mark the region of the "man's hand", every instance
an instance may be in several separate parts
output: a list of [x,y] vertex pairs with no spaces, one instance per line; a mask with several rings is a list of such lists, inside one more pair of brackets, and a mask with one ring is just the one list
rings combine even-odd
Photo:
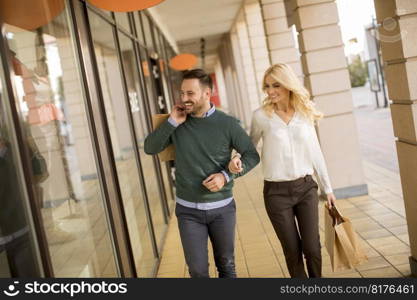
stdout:
[[329,193],[328,195],[327,193],[327,203],[329,207],[329,209],[333,207],[334,205],[335,207],[336,198],[334,194],[333,193]]
[[174,106],[171,112],[170,117],[179,125],[186,121],[186,115],[185,110],[183,105],[179,104],[178,104]]
[[221,173],[215,173],[206,178],[202,183],[206,188],[212,192],[216,192],[223,188],[226,182],[226,180],[225,176]]
[[228,165],[229,171],[234,174],[235,174],[239,173],[243,171],[242,164],[242,163],[239,156],[236,156],[232,158]]

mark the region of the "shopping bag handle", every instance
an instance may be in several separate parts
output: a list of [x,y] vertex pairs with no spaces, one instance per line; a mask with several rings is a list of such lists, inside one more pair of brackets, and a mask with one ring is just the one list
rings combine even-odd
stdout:
[[[355,251],[355,249],[353,245],[349,239],[343,234],[337,234],[338,238],[340,242],[343,246],[343,250],[346,254],[350,265],[353,267],[357,262]],[[338,225],[347,221],[348,219],[343,216],[338,208],[334,205],[329,210],[329,208],[326,202],[326,206],[329,211],[330,215],[334,218],[334,226]],[[336,228],[336,232],[338,231]]]
[[333,205],[330,209],[327,203],[325,203],[325,207],[326,207],[329,213],[333,220],[333,226],[338,225],[344,222],[344,218],[336,206],[337,205]]

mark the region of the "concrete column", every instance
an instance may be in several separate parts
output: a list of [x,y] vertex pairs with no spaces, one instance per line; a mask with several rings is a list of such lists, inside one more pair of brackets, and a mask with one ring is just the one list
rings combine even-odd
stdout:
[[[259,0],[246,0],[243,7],[245,18],[246,26],[247,24],[248,35],[252,57],[253,64],[257,86],[258,95],[261,101],[265,97],[262,88],[262,83],[263,75],[265,71],[271,64],[266,38],[263,19],[261,5]],[[256,108],[262,103],[260,101]]]
[[236,49],[232,44],[236,45],[237,35],[234,29],[231,33],[223,37],[221,45],[219,48],[219,56],[223,71],[229,108],[229,113],[242,121],[242,125],[244,128],[248,128],[250,119],[247,118],[245,113],[242,109],[244,100],[242,100],[246,92],[245,86],[242,82],[243,72],[239,66],[240,56]]
[[417,277],[417,220],[415,216],[417,209],[417,105],[417,38],[416,34],[417,28],[417,2],[402,0],[374,0],[378,23],[381,24],[378,37],[380,41],[389,95],[392,101],[391,112],[393,122],[394,134],[397,139],[396,143],[399,166],[409,234],[411,252],[410,265],[413,276]]
[[236,30],[238,42],[237,48],[237,52],[240,52],[240,58],[244,75],[244,84],[243,88],[247,90],[247,99],[244,99],[244,102],[249,104],[249,107],[247,109],[250,113],[259,107],[262,100],[260,96],[258,82],[256,78],[254,63],[253,59],[252,50],[248,33],[248,29],[245,18],[244,11],[242,10],[237,19],[236,24]]
[[240,50],[239,40],[238,35],[236,30],[232,30],[230,34],[229,46],[233,61],[233,69],[232,73],[236,94],[236,106],[239,112],[240,119],[244,128],[248,127],[250,123],[250,118],[251,114],[250,103],[251,103],[246,80],[245,77],[244,67]]
[[324,113],[325,118],[319,122],[317,130],[326,162],[333,188],[338,199],[363,195],[368,193],[361,162],[360,152],[355,121],[352,111],[353,110],[350,81],[345,58],[341,33],[338,23],[338,13],[336,4],[334,0],[294,0],[291,2],[287,1],[286,6],[294,11],[294,20],[298,33],[302,67],[305,77],[305,84],[311,93],[313,101],[317,103],[318,109]]
[[[284,0],[261,0],[264,24],[271,62],[271,64],[282,63],[290,65],[302,81],[304,76],[302,71],[298,46],[294,37],[293,28],[290,24],[289,19],[290,21],[293,15],[287,15]],[[292,13],[291,9],[288,13]]]

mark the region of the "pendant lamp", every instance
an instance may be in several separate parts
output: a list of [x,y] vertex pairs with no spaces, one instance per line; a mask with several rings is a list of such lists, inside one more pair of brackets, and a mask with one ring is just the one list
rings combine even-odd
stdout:
[[97,7],[105,10],[117,12],[128,12],[142,10],[159,4],[165,0],[87,0],[92,4]]
[[0,18],[6,23],[25,30],[33,30],[49,23],[62,12],[65,6],[65,0],[2,0],[0,2]]
[[170,59],[170,67],[176,70],[180,71],[187,70],[192,68],[196,65],[198,60],[196,56],[192,54],[184,53],[185,54],[180,54]]

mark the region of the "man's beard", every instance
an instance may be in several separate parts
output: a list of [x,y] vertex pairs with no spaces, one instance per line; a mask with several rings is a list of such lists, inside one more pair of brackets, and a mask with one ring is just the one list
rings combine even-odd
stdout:
[[194,103],[193,104],[192,110],[186,110],[186,113],[189,114],[193,115],[197,114],[201,111],[204,106],[204,101],[203,97],[201,98],[200,98],[198,102]]

